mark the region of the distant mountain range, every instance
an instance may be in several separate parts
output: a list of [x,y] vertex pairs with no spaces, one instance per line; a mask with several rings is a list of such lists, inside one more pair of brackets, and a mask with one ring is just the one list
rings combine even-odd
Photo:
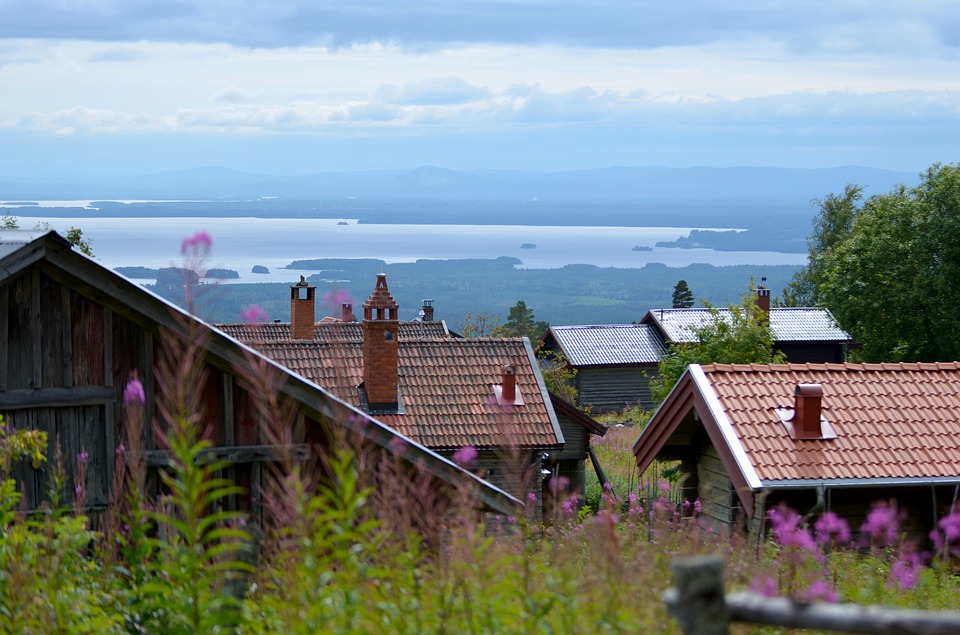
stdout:
[[914,185],[920,180],[915,173],[856,167],[811,169],[743,167],[721,168],[614,167],[564,172],[529,172],[488,169],[461,171],[425,166],[410,170],[367,171],[338,173],[328,172],[289,176],[274,176],[242,172],[223,168],[199,168],[148,175],[69,179],[14,178],[0,176],[0,201],[161,199],[246,200],[275,197],[288,200],[454,200],[555,201],[762,200],[804,202],[843,190],[847,183],[862,185],[867,194],[886,192],[899,184]]

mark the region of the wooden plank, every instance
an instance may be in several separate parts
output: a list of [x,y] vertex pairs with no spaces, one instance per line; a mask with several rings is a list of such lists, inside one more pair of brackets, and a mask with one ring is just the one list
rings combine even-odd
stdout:
[[102,426],[103,430],[105,461],[104,470],[106,475],[107,493],[107,500],[109,500],[109,488],[112,486],[115,475],[116,451],[116,436],[117,424],[115,420],[116,409],[113,401],[105,403],[100,414],[100,422],[98,425]]
[[94,405],[100,405],[114,401],[116,396],[113,388],[93,386],[84,386],[71,388],[44,388],[35,390],[27,389],[8,390],[0,393],[0,410],[14,410],[41,407],[76,407]]
[[262,471],[260,462],[256,462],[251,465],[250,501],[251,503],[250,508],[251,518],[254,524],[259,527],[263,527],[262,516]]
[[32,351],[32,376],[30,385],[34,388],[43,388],[42,331],[40,327],[41,321],[40,280],[40,269],[33,269],[30,277],[31,298],[30,311]]
[[9,288],[6,284],[0,287],[0,391],[6,390],[8,386],[8,367],[9,359],[8,347],[9,293]]
[[104,385],[110,387],[114,386],[113,375],[114,364],[113,351],[113,344],[114,340],[113,331],[113,313],[108,309],[104,308],[103,313],[103,335]]
[[61,294],[61,320],[63,372],[63,386],[70,388],[73,384],[73,362],[72,335],[73,325],[71,319],[72,315],[71,298],[70,290],[65,285],[60,285]]
[[78,420],[79,427],[78,432],[80,450],[88,453],[87,487],[88,491],[86,502],[89,505],[106,505],[108,501],[108,492],[112,480],[108,478],[114,459],[112,451],[108,451],[102,431],[103,423],[103,407],[88,407],[83,409],[82,415]]
[[[199,454],[202,461],[222,460],[234,464],[251,464],[266,462],[295,461],[303,461],[308,459],[310,455],[310,446],[306,444],[296,444],[285,446],[262,445],[250,446],[237,446],[208,448]],[[146,464],[151,467],[169,467],[171,463],[169,451],[161,450],[149,450],[144,452]],[[127,456],[128,463],[132,461],[132,457]]]
[[[41,272],[38,272],[39,288],[39,317],[38,321],[41,351],[41,387],[64,387],[64,328],[69,329],[69,314],[64,315],[63,306],[63,286]],[[65,337],[69,340],[69,330]]]

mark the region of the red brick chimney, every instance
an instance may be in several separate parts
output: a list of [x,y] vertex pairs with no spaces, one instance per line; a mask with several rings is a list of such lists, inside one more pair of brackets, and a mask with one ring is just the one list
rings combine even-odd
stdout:
[[762,276],[761,282],[756,288],[756,305],[763,314],[763,318],[765,321],[769,321],[770,304],[770,290],[765,286],[766,278]]
[[792,421],[794,429],[794,438],[799,439],[819,439],[825,437],[821,428],[821,415],[823,391],[821,384],[797,384],[795,391],[795,411]]
[[382,273],[377,276],[376,289],[363,304],[364,311],[363,330],[363,380],[370,409],[396,408],[398,401],[398,333],[399,329],[398,308],[387,287],[386,275]]
[[341,306],[341,321],[346,322],[354,322],[354,316],[352,308],[353,307],[352,303],[344,302]]
[[513,365],[507,365],[502,370],[502,401],[506,403],[514,403],[516,400],[516,371]]
[[291,286],[291,339],[315,339],[315,287],[308,284],[302,275],[300,281],[295,285]]

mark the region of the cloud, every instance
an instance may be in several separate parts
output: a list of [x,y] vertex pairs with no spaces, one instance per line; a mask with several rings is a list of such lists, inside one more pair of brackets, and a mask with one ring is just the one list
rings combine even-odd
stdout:
[[448,77],[444,78],[429,78],[408,83],[401,87],[390,85],[382,85],[377,92],[376,97],[384,102],[405,105],[427,105],[460,104],[471,102],[488,96],[490,92],[486,89],[474,86],[457,77]]
[[235,103],[244,101],[247,97],[246,92],[235,86],[230,86],[216,92],[213,97],[214,101],[219,101]]
[[111,0],[64,2],[60,0],[8,0],[0,5],[0,37],[110,41],[222,42],[244,47],[279,48],[306,45],[345,47],[360,43],[393,42],[410,49],[433,49],[470,43],[557,44],[566,46],[641,49],[688,46],[755,39],[779,42],[799,53],[834,50],[889,52],[891,48],[938,48],[946,54],[956,54],[959,6],[934,0],[878,0],[865,6],[861,0],[838,0],[828,3],[791,2],[759,3],[752,0],[665,2],[658,0],[608,0],[600,3],[577,0],[410,0],[353,0],[346,2],[311,0],[247,0],[240,3],[228,0]]

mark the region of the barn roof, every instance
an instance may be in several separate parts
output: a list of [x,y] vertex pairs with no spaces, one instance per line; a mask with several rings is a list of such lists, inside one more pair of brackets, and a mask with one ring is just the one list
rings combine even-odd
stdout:
[[[771,308],[769,312],[769,324],[776,342],[852,342],[851,336],[841,328],[829,310],[817,308],[790,307],[788,308]],[[669,342],[693,342],[697,339],[695,329],[707,326],[713,322],[715,313],[722,319],[730,321],[730,308],[677,308],[675,309],[657,309],[649,311],[641,323],[655,325]]]
[[553,337],[571,366],[594,366],[618,364],[657,364],[664,353],[664,345],[655,328],[647,324],[599,324],[595,325],[555,326],[550,328],[545,338]]
[[[960,363],[714,365],[692,365],[667,398],[633,447],[639,468],[644,470],[663,448],[689,437],[691,421],[700,420],[735,484],[750,490],[824,484],[833,486],[884,485],[945,482],[960,483]],[[822,388],[822,419],[835,431],[835,438],[794,439],[784,422],[795,409],[797,384],[816,384]]]
[[280,389],[303,408],[338,424],[382,448],[401,454],[404,460],[420,465],[440,480],[457,487],[466,480],[475,482],[478,499],[490,508],[512,513],[520,503],[517,499],[437,454],[321,387],[313,381],[272,360],[227,334],[75,250],[56,232],[0,231],[0,283],[23,274],[42,262],[44,272],[67,286],[78,290],[136,323],[149,328],[160,327],[183,334],[187,324],[203,329],[210,335],[205,341],[211,363],[228,369],[253,356],[274,369],[284,378]]

